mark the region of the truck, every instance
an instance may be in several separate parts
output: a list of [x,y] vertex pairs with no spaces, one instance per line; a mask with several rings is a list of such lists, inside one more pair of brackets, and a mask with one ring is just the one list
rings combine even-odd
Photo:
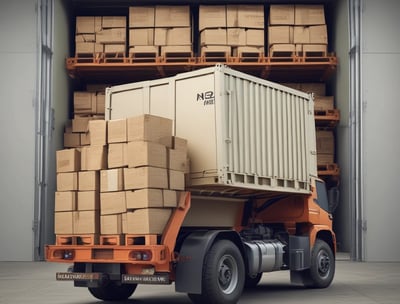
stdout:
[[337,195],[331,193],[317,174],[315,126],[312,95],[235,70],[223,65],[216,65],[159,79],[109,87],[106,91],[106,121],[146,114],[172,119],[174,136],[187,140],[190,166],[185,187],[180,193],[179,200],[161,234],[156,236],[146,235],[129,243],[114,245],[98,244],[46,245],[46,261],[72,264],[67,271],[55,274],[57,280],[73,281],[76,287],[86,287],[93,296],[102,300],[124,300],[130,297],[139,284],[175,284],[176,292],[186,293],[193,303],[237,303],[244,289],[255,287],[260,281],[263,273],[284,270],[290,271],[290,282],[313,288],[327,288],[333,280],[335,271],[336,241],[332,226],[332,213],[337,203]]

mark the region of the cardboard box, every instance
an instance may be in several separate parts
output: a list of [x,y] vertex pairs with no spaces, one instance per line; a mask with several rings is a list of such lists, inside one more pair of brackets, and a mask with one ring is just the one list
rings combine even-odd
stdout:
[[227,30],[225,29],[219,28],[217,29],[206,29],[201,31],[200,36],[200,44],[203,45],[227,45]]
[[103,170],[107,168],[107,147],[105,146],[87,146],[82,148],[81,153],[81,170]]
[[264,47],[264,40],[265,33],[264,35],[264,30],[254,29],[250,29],[246,30],[246,46],[255,46]]
[[97,192],[100,188],[100,176],[99,171],[81,171],[79,172],[78,173],[78,181],[79,179],[78,186],[78,190],[81,191],[93,191],[97,190]]
[[129,28],[139,28],[154,27],[155,25],[155,7],[153,6],[136,6],[132,7],[129,7]]
[[180,171],[172,170],[168,170],[168,180],[169,184],[168,188],[172,190],[184,190],[185,188],[185,179],[184,172]]
[[96,41],[97,43],[106,44],[122,44],[126,43],[126,29],[124,28],[112,28],[110,29],[103,29],[100,31],[96,33]]
[[264,29],[264,5],[245,5],[241,4],[239,5],[227,5],[227,27],[232,27],[253,28]]
[[292,43],[293,39],[293,27],[289,26],[269,26],[268,29],[268,41],[270,45],[277,44],[287,44]]
[[135,28],[129,30],[129,46],[149,46],[154,45],[155,37],[154,28]]
[[80,137],[80,145],[82,146],[86,146],[90,145],[90,137],[88,132],[84,133],[74,133],[75,135],[79,135]]
[[334,135],[333,131],[325,131],[317,130],[316,133],[317,150],[317,154],[322,153],[330,154],[334,154],[335,148],[334,139]]
[[295,17],[294,19],[295,12],[294,5],[288,5],[286,4],[282,5],[276,4],[278,5],[270,5],[269,20],[268,20],[270,25],[294,25]]
[[96,113],[99,114],[105,114],[105,92],[97,92],[96,95]]
[[121,191],[117,192],[106,192],[100,193],[100,211],[101,215],[116,214],[118,214],[126,212],[126,198],[125,191]]
[[74,148],[79,147],[81,146],[80,133],[64,133],[64,139],[63,144],[64,142],[64,148]]
[[90,145],[93,146],[103,146],[107,144],[107,122],[104,120],[90,120],[88,124],[90,140]]
[[104,44],[104,53],[119,53],[125,55],[126,50],[126,46],[125,43],[119,44],[121,43],[117,43],[113,44]]
[[192,45],[191,32],[191,27],[174,27],[172,28],[156,28],[154,34],[154,45],[164,46],[183,45]]
[[76,34],[75,37],[75,43],[79,43],[88,42],[94,43],[95,41],[95,34],[93,33],[89,34]]
[[314,53],[318,54],[318,56],[326,56],[327,50],[327,45],[325,44],[304,44],[303,47],[303,51],[304,55],[306,55],[311,56],[313,52]]
[[77,16],[76,19],[76,34],[91,33],[95,33],[95,18],[92,16]]
[[63,173],[57,173],[57,191],[77,191],[78,189],[78,173],[76,172],[65,172]]
[[72,211],[76,210],[77,202],[77,195],[76,191],[68,191],[58,192],[59,191],[55,192],[55,209],[53,209],[57,212],[62,211]]
[[226,11],[226,6],[224,5],[200,5],[199,8],[199,31],[201,31],[207,28],[224,28],[227,26]]
[[334,96],[314,96],[314,110],[318,111],[322,111],[334,109]]
[[227,44],[233,46],[245,46],[246,44],[246,30],[243,28],[228,28],[227,31]]
[[163,234],[164,229],[168,222],[171,214],[171,210],[166,208],[147,208],[145,209],[137,209],[132,212],[127,212],[127,234]]
[[60,150],[56,151],[56,172],[70,172],[79,171],[80,169],[80,152],[76,149],[63,149],[65,150]]
[[81,116],[75,115],[74,119],[72,121],[72,132],[77,133],[83,133],[88,131],[88,122],[94,118],[87,116]]
[[127,142],[127,120],[125,119],[118,119],[116,120],[109,120],[107,123],[108,139],[108,143],[122,143]]
[[79,211],[92,210],[99,210],[100,208],[100,195],[99,190],[94,190],[96,191],[79,191],[77,194],[77,210]]
[[100,218],[100,232],[102,235],[121,234],[122,234],[122,214],[114,214],[110,215],[101,215]]
[[74,113],[81,114],[94,114],[96,111],[95,94],[91,92],[81,91],[75,91],[73,97],[74,109]]
[[297,26],[293,27],[293,43],[298,44],[305,44],[310,43],[310,27],[306,26]]
[[156,5],[155,12],[155,27],[190,27],[191,24],[190,19],[190,5],[173,6],[175,5]]
[[126,18],[125,16],[102,16],[102,27],[103,29],[110,28],[126,28],[127,25]]
[[99,228],[99,217],[98,210],[92,210],[88,211],[75,211],[74,214],[74,234],[95,234],[99,233],[100,229]]
[[168,149],[168,169],[180,171],[184,172],[187,171],[187,151],[183,150]]
[[133,191],[126,191],[126,203],[127,209],[135,209],[155,207],[163,207],[163,189],[152,189],[146,188],[148,189],[141,189]]
[[326,165],[333,164],[335,163],[334,158],[334,154],[332,153],[317,153],[317,165],[320,166]]
[[74,220],[73,211],[67,211],[65,212],[55,212],[54,217],[54,233],[57,235],[67,234],[69,235],[74,233],[73,224]]
[[165,146],[159,143],[153,142],[138,141],[128,142],[128,167],[133,168],[133,167],[148,166],[163,168],[167,168],[167,150]]
[[183,138],[181,138],[174,136],[169,136],[162,138],[159,142],[165,146],[170,149],[183,150],[187,152],[187,140]]
[[128,165],[128,144],[126,143],[117,143],[113,144],[109,144],[108,147],[108,168],[112,169],[113,168],[127,167]]
[[179,195],[179,192],[174,190],[164,189],[163,192],[163,207],[172,208],[174,208],[178,206]]
[[309,36],[310,34],[309,43],[312,44],[328,44],[327,27],[326,25],[318,25],[316,26],[309,26]]
[[124,168],[124,178],[125,190],[134,190],[146,188],[151,188],[168,189],[168,176],[167,169],[158,168],[152,167],[141,167],[137,168]]
[[324,6],[322,5],[295,5],[295,25],[324,25],[325,23]]
[[100,173],[100,191],[103,192],[122,191],[124,188],[124,179],[123,168],[115,168],[117,169],[102,170]]
[[95,43],[93,42],[76,42],[75,45],[75,54],[94,54],[95,52]]
[[128,141],[146,141],[159,142],[163,138],[168,136],[172,136],[172,120],[167,118],[146,114],[143,115],[127,118]]

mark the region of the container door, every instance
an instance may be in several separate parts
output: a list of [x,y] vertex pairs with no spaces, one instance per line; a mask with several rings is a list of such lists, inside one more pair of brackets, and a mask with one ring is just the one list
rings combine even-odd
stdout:
[[215,103],[216,101],[214,81],[214,74],[202,74],[196,75],[195,73],[190,77],[176,80],[175,86],[176,96],[176,135],[188,140],[188,144],[189,154],[191,158],[191,170],[193,178],[197,173],[200,177],[215,176],[217,171],[216,144],[215,119]]

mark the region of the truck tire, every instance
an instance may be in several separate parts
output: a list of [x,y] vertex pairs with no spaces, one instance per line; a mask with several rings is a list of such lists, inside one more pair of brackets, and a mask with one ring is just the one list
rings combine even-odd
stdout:
[[188,294],[189,298],[196,304],[204,303],[213,304],[232,304],[237,303],[243,291],[245,280],[245,269],[242,256],[238,248],[233,242],[226,240],[220,240],[213,245],[205,257],[203,266],[202,287],[202,294]]
[[302,273],[304,285],[310,288],[324,288],[328,287],[331,283],[333,279],[335,271],[335,259],[331,248],[324,240],[317,239],[311,253],[311,264],[310,268],[306,270]]
[[113,282],[108,282],[107,285],[99,287],[93,288],[89,287],[88,289],[89,291],[95,298],[106,301],[122,301],[128,299],[134,292],[137,286],[136,284],[124,284],[118,285]]
[[263,273],[258,273],[257,275],[253,277],[249,275],[246,275],[244,288],[248,289],[255,288],[261,280],[262,276]]

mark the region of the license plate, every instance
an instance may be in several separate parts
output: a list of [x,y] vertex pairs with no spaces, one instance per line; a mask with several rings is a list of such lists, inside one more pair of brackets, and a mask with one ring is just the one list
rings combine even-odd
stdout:
[[101,273],[83,273],[63,272],[59,272],[57,273],[56,274],[56,280],[63,281],[92,281],[99,280],[103,277]]
[[169,275],[170,274],[165,274],[145,275],[124,274],[122,276],[122,283],[131,284],[170,284]]

